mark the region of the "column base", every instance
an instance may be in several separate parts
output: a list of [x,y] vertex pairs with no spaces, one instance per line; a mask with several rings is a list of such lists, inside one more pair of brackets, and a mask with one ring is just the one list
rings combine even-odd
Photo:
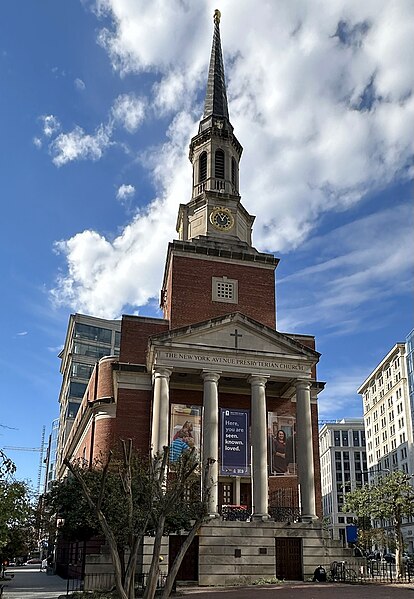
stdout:
[[302,515],[300,519],[302,523],[312,523],[318,520],[319,518],[315,515]]
[[262,521],[263,522],[267,521],[271,519],[269,514],[265,514],[255,513],[251,515],[251,521],[255,521],[258,522]]
[[208,518],[211,519],[217,519],[221,518],[221,515],[217,512],[210,512],[212,513],[208,513]]

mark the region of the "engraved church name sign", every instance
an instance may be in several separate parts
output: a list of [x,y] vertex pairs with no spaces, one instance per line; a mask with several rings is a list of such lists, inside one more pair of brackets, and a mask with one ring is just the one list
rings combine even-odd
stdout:
[[310,374],[311,370],[311,365],[286,360],[266,359],[257,359],[250,357],[246,357],[224,356],[190,352],[180,351],[172,351],[158,350],[158,356],[157,363],[176,364],[183,362],[197,364],[208,367],[214,366],[225,367],[236,367],[239,369],[248,368],[250,371],[254,369],[265,369],[294,372],[306,374]]

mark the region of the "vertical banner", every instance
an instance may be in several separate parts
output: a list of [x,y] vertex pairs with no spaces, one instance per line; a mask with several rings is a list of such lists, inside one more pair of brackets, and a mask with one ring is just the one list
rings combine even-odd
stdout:
[[249,411],[245,410],[233,410],[222,408],[220,409],[221,431],[221,451],[220,474],[230,476],[241,476],[249,474],[248,455],[249,448],[248,439]]
[[297,475],[296,452],[296,419],[292,416],[282,416],[275,412],[268,412],[268,423],[269,471],[269,476],[292,475]]
[[170,424],[171,428],[170,435],[170,462],[175,463],[185,451],[195,448],[198,454],[200,450],[201,426],[201,407],[178,404],[171,405],[171,413]]

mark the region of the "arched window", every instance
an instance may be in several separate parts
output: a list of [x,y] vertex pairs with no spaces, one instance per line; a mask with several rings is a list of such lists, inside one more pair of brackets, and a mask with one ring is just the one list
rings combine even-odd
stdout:
[[237,165],[236,161],[234,157],[232,157],[231,164],[231,178],[232,184],[235,188],[237,185]]
[[207,154],[208,153],[204,152],[200,155],[199,162],[199,182],[204,182],[207,178]]
[[224,179],[225,177],[224,155],[224,151],[219,149],[220,150],[216,150],[215,155],[215,178],[220,179]]

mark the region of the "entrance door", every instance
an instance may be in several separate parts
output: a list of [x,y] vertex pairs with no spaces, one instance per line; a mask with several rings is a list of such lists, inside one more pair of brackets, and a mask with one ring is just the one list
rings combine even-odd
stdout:
[[[185,555],[177,574],[176,581],[198,581],[198,567],[199,545],[199,538],[195,537],[188,550]],[[186,537],[179,535],[169,535],[169,564],[171,566],[183,542]]]
[[233,505],[233,483],[229,482],[224,483],[220,482],[218,492],[219,509],[220,513],[223,505]]
[[301,539],[295,538],[275,538],[276,548],[276,576],[278,579],[291,580],[303,580],[302,567],[302,543]]
[[249,483],[241,483],[240,486],[240,504],[246,506],[247,506],[248,510],[251,510],[251,484]]

